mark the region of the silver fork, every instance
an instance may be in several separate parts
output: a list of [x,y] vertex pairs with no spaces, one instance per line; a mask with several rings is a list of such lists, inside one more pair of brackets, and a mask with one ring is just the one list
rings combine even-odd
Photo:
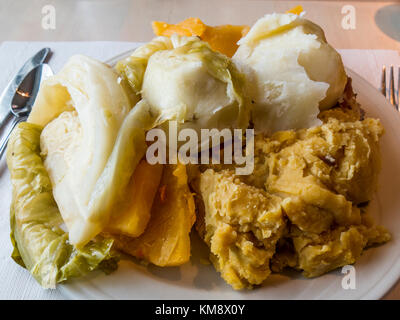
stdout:
[[382,68],[381,89],[381,93],[386,97],[387,97],[390,102],[396,109],[397,110],[399,110],[399,98],[400,76],[400,67],[398,67],[398,72],[397,91],[395,87],[394,72],[394,68],[392,64],[390,67],[389,83],[389,87],[386,86],[386,66],[383,66]]

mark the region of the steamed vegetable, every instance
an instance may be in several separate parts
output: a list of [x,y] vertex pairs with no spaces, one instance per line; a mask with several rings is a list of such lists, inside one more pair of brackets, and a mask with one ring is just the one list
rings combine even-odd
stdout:
[[159,121],[177,120],[182,126],[196,129],[205,128],[220,128],[247,127],[249,119],[249,111],[245,103],[242,88],[244,79],[229,58],[210,49],[208,44],[196,38],[188,38],[175,35],[171,41],[175,42],[180,39],[180,45],[168,50],[157,51],[150,57],[144,77],[142,91],[142,96],[150,105],[153,110],[161,115]]
[[135,93],[139,94],[141,90],[143,79],[144,74],[146,69],[148,60],[152,54],[158,51],[163,50],[171,49],[173,45],[170,39],[165,37],[158,37],[143,45],[135,50],[132,55],[118,62],[116,66],[116,70],[126,79]]
[[249,28],[248,26],[238,25],[222,25],[214,27],[206,25],[198,18],[189,18],[176,24],[169,24],[165,22],[157,21],[152,22],[152,26],[154,33],[158,36],[171,36],[175,34],[183,36],[198,36],[202,40],[208,43],[213,50],[222,53],[229,57],[232,57],[238,47],[237,42],[241,38],[248,32]]
[[290,13],[294,14],[299,15],[303,12],[303,7],[300,5],[296,5],[298,6],[293,7],[290,9],[286,11],[286,13]]
[[346,75],[340,55],[327,43],[322,29],[313,23],[295,14],[270,14],[258,20],[246,36],[239,41],[239,47],[232,60],[242,66],[247,78],[247,91],[253,101],[254,108],[252,114],[255,131],[269,133],[281,130],[297,129],[310,127],[321,123],[317,118],[320,109],[327,109],[334,105],[342,94],[347,81]]
[[236,51],[238,47],[237,43],[242,37],[246,35],[250,28],[248,26],[238,25],[221,25],[213,27],[207,26],[206,30],[204,34],[201,39],[207,42],[214,51],[220,52],[224,54],[229,57],[232,57]]
[[[75,55],[70,58],[59,73],[43,82],[28,120],[29,122],[38,124],[44,127],[52,120],[59,116],[62,112],[75,110],[79,113],[80,119],[89,120],[93,117],[104,119],[104,126],[111,126],[111,130],[118,130],[123,120],[131,108],[138,102],[138,98],[130,94],[130,91],[126,90],[126,85],[117,72],[107,65],[89,57],[81,55]],[[98,111],[97,114],[90,114],[94,110]],[[102,125],[94,121],[98,127]],[[101,130],[101,126],[95,129]]]
[[156,193],[158,189],[163,170],[163,164],[150,165],[144,158],[138,165],[135,170],[124,193],[123,199],[113,208],[113,213],[107,226],[106,227],[106,231],[116,234],[121,234],[132,237],[138,237],[144,232],[150,218],[153,201]]
[[158,124],[171,120],[177,120],[182,126],[196,129],[205,128],[247,127],[249,119],[249,109],[244,100],[242,89],[244,82],[244,77],[228,57],[212,50],[207,43],[200,40],[196,37],[179,36],[175,33],[170,37],[158,37],[134,51],[131,56],[117,63],[116,69],[129,83],[135,93],[140,93],[143,99],[150,104],[152,113],[159,115]]
[[184,44],[198,38],[192,37],[182,37],[174,36],[170,38],[166,37],[160,36],[145,44],[136,49],[130,56],[117,62],[115,69],[129,84],[132,90],[136,95],[140,95],[142,87],[144,75],[147,67],[148,61],[153,54],[159,51],[172,49],[184,45]]
[[151,218],[145,231],[139,238],[132,238],[121,235],[114,235],[116,247],[129,254],[152,263],[158,266],[176,266],[187,262],[190,258],[190,239],[189,235],[192,227],[195,221],[195,209],[194,200],[187,183],[188,179],[185,166],[181,164],[165,166],[159,189],[155,197],[151,213]]
[[7,162],[11,177],[13,199],[12,197],[10,220],[11,228],[11,238],[14,248],[12,255],[13,259],[28,270],[44,288],[54,288],[56,284],[72,277],[81,276],[94,269],[100,269],[108,273],[117,268],[117,258],[111,251],[113,240],[98,237],[79,250],[69,243],[68,234],[62,230],[63,221],[53,197],[51,183],[40,155],[40,140],[41,126],[29,123],[20,123],[13,132],[10,139],[7,152]]
[[43,83],[28,122],[45,126],[41,135],[40,144],[45,166],[53,186],[53,194],[68,230],[71,243],[78,247],[82,247],[103,230],[109,220],[113,205],[119,200],[146,148],[145,139],[145,131],[153,127],[155,118],[150,112],[148,105],[143,101],[132,108],[137,101],[137,97],[131,97],[118,74],[107,65],[84,56],[73,56],[57,75]]

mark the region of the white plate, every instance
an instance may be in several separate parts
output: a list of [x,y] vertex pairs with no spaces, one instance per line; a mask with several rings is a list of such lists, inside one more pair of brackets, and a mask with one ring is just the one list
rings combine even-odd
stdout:
[[[354,90],[358,93],[358,99],[368,116],[381,119],[386,131],[381,141],[382,165],[378,190],[369,208],[378,223],[388,227],[394,238],[385,245],[367,250],[355,265],[356,275],[356,289],[343,289],[341,284],[344,274],[337,270],[320,277],[312,279],[306,279],[296,272],[270,276],[262,287],[249,291],[235,291],[223,281],[211,265],[200,264],[200,260],[208,255],[206,246],[194,234],[192,244],[192,260],[182,267],[161,268],[153,266],[145,267],[136,261],[121,261],[118,270],[107,277],[98,271],[84,278],[73,280],[59,286],[64,295],[73,299],[377,299],[383,296],[396,282],[400,275],[400,243],[398,237],[400,233],[400,198],[396,189],[400,186],[400,116],[378,91],[353,71],[347,70],[348,74],[352,77]],[[111,64],[127,55],[126,53],[107,62]]]

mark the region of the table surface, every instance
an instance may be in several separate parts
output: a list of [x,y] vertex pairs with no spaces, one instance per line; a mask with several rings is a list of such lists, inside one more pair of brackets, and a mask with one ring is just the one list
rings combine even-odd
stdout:
[[[252,24],[263,14],[273,12],[283,12],[299,4],[303,6],[308,18],[321,25],[325,31],[328,40],[335,48],[358,49],[394,49],[400,51],[400,1],[392,2],[364,1],[275,1],[253,0],[106,0],[99,1],[93,0],[17,0],[0,0],[0,42],[5,40],[40,41],[105,41],[149,41],[153,36],[150,21],[157,20],[175,23],[191,16],[199,17],[209,25],[227,24]],[[45,15],[41,9],[50,2],[55,7],[55,29],[45,30],[42,26],[42,20]],[[355,17],[355,29],[343,30],[342,21],[345,15],[341,12],[349,5],[354,7]]]
[[[90,0],[51,0],[56,10],[56,30],[43,30],[41,23],[43,17],[42,8],[50,2],[46,0],[0,0],[0,43],[7,40],[18,41],[149,41],[153,36],[150,21],[157,20],[175,23],[191,16],[198,16],[209,25],[226,24],[251,24],[264,14],[271,12],[282,12],[300,3],[307,13],[307,17],[323,27],[329,42],[338,49],[390,49],[400,52],[400,2],[354,1],[294,1],[232,0],[204,0],[200,1],[184,0],[104,0],[100,1]],[[356,25],[354,30],[344,30],[341,24],[343,17],[342,10],[345,5],[354,6],[356,15]],[[370,58],[371,64],[377,65],[369,70],[356,70],[376,87],[379,83],[376,70],[380,61],[375,52]],[[385,297],[385,299],[400,299],[400,281]],[[21,284],[16,283],[15,288],[22,287],[21,298],[32,296],[23,286],[23,281],[21,277]],[[63,299],[57,290],[46,295],[48,299]],[[356,62],[353,69],[357,69]]]

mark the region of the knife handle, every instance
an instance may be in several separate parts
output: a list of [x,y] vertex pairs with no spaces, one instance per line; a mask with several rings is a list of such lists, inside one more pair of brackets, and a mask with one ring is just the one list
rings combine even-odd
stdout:
[[13,130],[18,123],[27,119],[27,117],[14,117],[13,121],[7,133],[1,143],[0,152],[0,160],[3,156],[3,155],[5,152],[9,138]]

